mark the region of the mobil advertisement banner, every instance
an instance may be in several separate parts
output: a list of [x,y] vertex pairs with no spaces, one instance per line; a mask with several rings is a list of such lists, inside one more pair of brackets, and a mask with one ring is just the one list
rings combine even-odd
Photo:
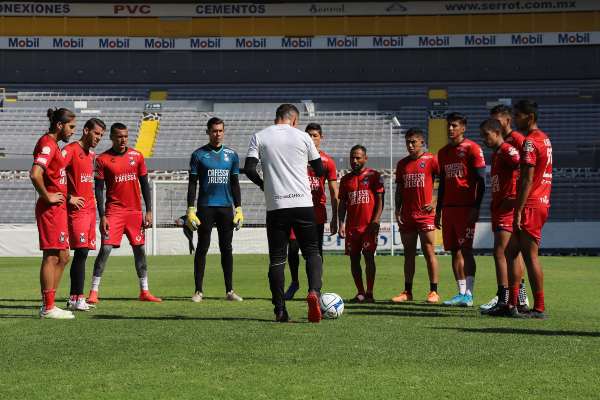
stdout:
[[338,36],[286,37],[279,36],[203,37],[173,38],[151,37],[62,37],[38,36],[0,37],[0,49],[9,50],[128,50],[143,51],[176,50],[191,51],[240,50],[283,50],[392,49],[463,48],[486,47],[561,46],[592,45],[600,45],[600,32],[546,32],[540,33],[465,34],[443,35],[368,36]]

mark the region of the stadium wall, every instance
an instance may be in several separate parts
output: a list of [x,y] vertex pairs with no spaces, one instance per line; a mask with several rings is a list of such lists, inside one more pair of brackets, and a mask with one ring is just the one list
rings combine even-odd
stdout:
[[[600,251],[600,242],[597,235],[600,230],[600,222],[549,222],[544,226],[541,252],[555,252]],[[38,246],[38,233],[35,225],[0,225],[0,256],[41,256]],[[265,228],[244,228],[234,234],[233,246],[235,254],[267,254],[268,250]],[[165,255],[188,254],[187,241],[180,228],[159,228],[157,234],[157,245],[156,254]],[[493,238],[490,223],[477,223],[474,245],[476,250],[489,251],[493,246]],[[343,251],[344,243],[337,235],[331,237],[326,234],[324,238],[324,251]],[[383,224],[378,246],[381,251],[389,251],[389,245],[390,236],[389,224]],[[114,250],[113,255],[131,255],[131,248],[124,237],[120,248]],[[214,254],[219,254],[217,235],[212,235],[209,253]],[[147,234],[146,247],[148,254],[152,254],[152,229]],[[394,238],[394,250],[402,250],[399,233],[395,229]],[[96,255],[97,251],[92,251],[91,255]],[[98,239],[101,234],[97,233]]]
[[600,11],[595,11],[581,12],[503,14],[443,15],[371,16],[296,16],[197,18],[189,17],[166,18],[154,17],[149,18],[139,17],[128,18],[96,17],[0,17],[0,36],[118,36],[141,37],[146,36],[169,37],[184,37],[203,36],[218,37],[252,35],[259,36],[307,36],[330,35],[440,35],[464,33],[543,32],[568,31],[587,31],[600,30]]
[[115,51],[37,50],[33,51],[13,50],[0,50],[0,74],[5,84],[85,84],[104,83],[108,84],[133,83],[160,84],[278,82],[306,83],[311,82],[386,82],[460,81],[465,79],[482,81],[572,79],[600,79],[600,46],[577,46],[546,47],[454,48],[359,50],[289,50],[201,51]]

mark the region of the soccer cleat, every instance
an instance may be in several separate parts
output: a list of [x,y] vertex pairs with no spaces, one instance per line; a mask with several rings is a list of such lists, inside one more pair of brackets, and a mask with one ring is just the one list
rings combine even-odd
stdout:
[[535,309],[531,309],[526,315],[530,318],[535,319],[540,319],[545,320],[546,318],[546,316],[544,312],[543,311],[539,311]]
[[318,323],[322,320],[321,309],[319,303],[319,297],[317,293],[313,291],[310,291],[306,299],[308,304],[308,320],[314,323]]
[[40,318],[45,319],[74,319],[75,317],[73,313],[69,311],[63,310],[57,307],[56,306],[49,310],[47,310],[42,306],[39,313]]
[[98,295],[98,291],[92,290],[90,290],[87,301],[87,303],[92,304],[97,304],[99,301]]
[[283,310],[275,312],[275,322],[283,323],[288,322],[289,322],[289,317],[288,313],[286,309],[283,309]]
[[284,295],[284,300],[292,300],[295,294],[299,289],[299,283],[297,282],[291,282],[291,283]]
[[472,307],[473,305],[473,297],[474,296],[465,294],[466,295],[463,295],[461,300],[459,304],[458,305],[462,307]]
[[359,304],[361,304],[365,302],[365,295],[361,293],[358,293],[355,297],[349,300],[348,299],[348,303]]
[[203,293],[197,290],[191,298],[192,301],[198,303],[203,301]]
[[394,297],[392,297],[391,301],[395,303],[400,303],[408,301],[412,301],[413,299],[412,293],[406,292],[408,291],[403,291],[398,295]]
[[162,299],[159,298],[154,296],[147,290],[143,290],[140,292],[139,299],[140,301],[149,302],[162,302]]
[[484,315],[495,317],[507,317],[511,316],[511,313],[508,305],[503,303],[497,303],[495,306],[489,309],[485,310],[481,310],[481,314]]
[[512,307],[509,307],[508,314],[507,316],[514,318],[518,318],[522,319],[525,318],[529,318],[529,317],[528,313],[524,313],[520,312],[519,311],[517,307],[510,306]]
[[229,301],[243,301],[243,298],[235,293],[232,289],[231,291],[226,293],[226,295],[225,299]]
[[517,305],[516,308],[519,313],[524,314],[528,314],[530,311],[529,307],[526,305]]
[[498,296],[493,297],[488,303],[480,305],[480,311],[484,314],[486,310],[487,311],[491,309],[497,305],[499,300]]
[[440,299],[440,298],[439,294],[435,291],[430,291],[427,296],[426,302],[430,304],[435,304],[439,303]]
[[92,305],[87,303],[85,299],[86,298],[81,297],[76,300],[75,301],[70,299],[67,302],[67,309],[73,311],[88,311],[95,306]]
[[376,302],[374,298],[372,293],[366,293],[364,303],[374,303]]
[[460,305],[464,295],[458,294],[452,298],[443,302],[443,305],[448,306],[456,306]]

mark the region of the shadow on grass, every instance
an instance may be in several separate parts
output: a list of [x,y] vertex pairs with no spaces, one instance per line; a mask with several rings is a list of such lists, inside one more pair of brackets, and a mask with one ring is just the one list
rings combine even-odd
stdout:
[[275,323],[274,319],[267,319],[243,317],[193,317],[181,315],[148,316],[135,316],[113,315],[96,314],[91,316],[92,319],[111,320],[148,320],[165,321],[169,320],[194,321],[247,321],[262,322]]
[[362,312],[360,308],[350,310],[348,314],[354,315],[377,316],[387,316],[410,317],[422,317],[426,318],[430,317],[437,318],[439,317],[444,318],[472,318],[477,316],[473,314],[444,313],[439,310],[432,310],[425,312],[422,310],[417,310],[395,309],[391,308],[387,309],[366,309]]
[[31,319],[36,318],[34,319],[39,319],[39,316],[35,315],[11,314],[0,314],[0,319],[3,318],[27,318]]
[[39,306],[31,305],[1,305],[0,303],[0,309],[39,309]]
[[0,297],[0,302],[39,302],[41,301],[40,298],[34,299],[1,299]]
[[470,333],[480,333],[503,334],[517,334],[530,335],[553,336],[569,336],[592,337],[600,337],[600,332],[576,331],[547,330],[539,329],[509,328],[470,328],[448,327],[431,327],[431,329],[446,330],[453,330]]

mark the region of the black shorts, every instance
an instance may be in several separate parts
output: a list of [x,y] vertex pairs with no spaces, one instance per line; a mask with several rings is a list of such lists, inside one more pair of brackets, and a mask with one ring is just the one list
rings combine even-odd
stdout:
[[233,216],[234,216],[232,207],[217,207],[199,206],[197,210],[197,216],[202,224],[198,228],[199,235],[207,231],[211,231],[214,226],[216,226],[219,232],[234,231]]
[[273,265],[285,262],[287,254],[287,247],[291,229],[293,228],[301,251],[304,258],[319,254],[319,247],[318,234],[313,207],[300,207],[296,208],[290,208],[268,211],[266,219],[268,244],[271,264]]

